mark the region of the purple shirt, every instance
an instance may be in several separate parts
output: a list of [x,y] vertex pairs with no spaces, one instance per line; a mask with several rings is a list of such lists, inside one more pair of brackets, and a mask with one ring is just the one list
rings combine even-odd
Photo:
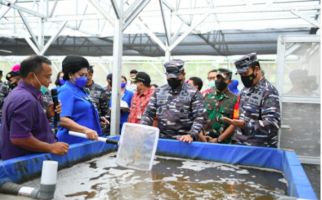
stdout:
[[11,144],[11,139],[28,138],[32,136],[43,142],[51,143],[55,142],[54,136],[50,128],[49,123],[41,104],[41,92],[32,86],[28,84],[21,80],[18,85],[7,97],[4,102],[3,108],[2,122],[0,138],[0,147],[1,159],[5,160],[8,159],[21,156],[28,154],[35,153]]

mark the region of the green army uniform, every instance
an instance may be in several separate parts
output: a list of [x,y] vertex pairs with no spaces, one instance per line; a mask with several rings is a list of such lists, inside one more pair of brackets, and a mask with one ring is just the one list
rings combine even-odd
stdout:
[[[205,106],[207,113],[207,123],[205,129],[206,135],[207,135],[214,138],[218,138],[220,134],[222,134],[229,126],[229,124],[221,120],[222,117],[227,117],[232,119],[234,114],[234,109],[235,105],[237,102],[238,98],[237,96],[233,94],[227,89],[222,92],[218,91],[214,87],[211,92],[206,95],[205,100]],[[231,143],[231,137],[229,137],[222,141],[221,143]]]

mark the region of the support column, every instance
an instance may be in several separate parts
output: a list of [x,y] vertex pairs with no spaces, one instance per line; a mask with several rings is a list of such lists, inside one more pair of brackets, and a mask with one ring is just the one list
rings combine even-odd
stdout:
[[111,116],[111,127],[110,131],[111,135],[116,135],[120,133],[120,98],[121,98],[120,94],[120,90],[122,62],[123,40],[123,0],[120,0],[118,6],[117,10],[118,12],[119,18],[116,18],[115,25],[115,31],[113,45],[113,67],[112,71],[113,75],[112,84],[112,94],[111,101],[112,99]]
[[165,62],[170,61],[171,57],[171,52],[167,46],[167,48],[165,52]]
[[[38,40],[37,43],[38,43],[38,47],[39,49],[43,49],[44,45],[44,18],[39,18]],[[45,3],[47,3],[43,0],[41,0],[40,3],[39,12],[43,14],[45,13],[46,6]]]

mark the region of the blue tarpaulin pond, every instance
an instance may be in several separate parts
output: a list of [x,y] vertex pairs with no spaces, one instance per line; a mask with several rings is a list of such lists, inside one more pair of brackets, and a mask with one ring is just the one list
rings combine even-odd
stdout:
[[[191,159],[196,160],[201,160],[212,161],[236,165],[257,167],[278,170],[283,174],[287,182],[287,195],[294,197],[306,199],[317,199],[317,198],[307,177],[295,153],[291,151],[287,151],[278,149],[246,146],[234,145],[215,144],[195,142],[189,144],[174,140],[159,139],[157,151],[157,155]],[[81,162],[107,153],[116,151],[116,146],[99,142],[88,141],[83,143],[71,145],[68,154],[62,156],[58,156],[50,154],[35,154],[21,157],[0,162],[0,184],[10,180],[17,183],[21,183],[32,179],[40,175],[43,160],[53,160],[58,161],[60,168],[69,167]],[[119,139],[116,135],[114,138]]]

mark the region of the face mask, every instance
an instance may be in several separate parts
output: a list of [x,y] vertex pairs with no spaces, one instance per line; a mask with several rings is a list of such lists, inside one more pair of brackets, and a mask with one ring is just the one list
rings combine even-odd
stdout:
[[[42,85],[35,73],[34,72],[34,77],[35,77],[37,81],[40,86],[40,91],[42,92],[41,90],[43,86],[45,89],[46,87]],[[45,93],[43,93],[43,94],[44,94]]]
[[222,91],[226,89],[227,87],[227,83],[222,80],[216,80],[215,83],[216,88],[220,91]]
[[43,95],[44,95],[48,92],[48,88],[46,88],[46,87],[42,85],[40,89],[40,90],[42,94]]
[[81,76],[75,79],[75,85],[80,88],[84,88],[87,82],[87,77],[85,76]]
[[252,86],[253,84],[253,82],[256,77],[256,76],[254,73],[248,76],[241,76],[241,79],[245,87],[248,88]]
[[61,84],[62,86],[65,82],[65,80],[63,79],[59,79],[60,86]]
[[181,84],[181,80],[179,79],[173,78],[169,78],[171,79],[167,79],[167,81],[169,85],[172,89],[174,89],[178,88]]
[[122,89],[125,88],[126,84],[127,83],[121,83],[121,87]]
[[208,87],[210,88],[215,87],[215,80],[212,80],[208,82]]

